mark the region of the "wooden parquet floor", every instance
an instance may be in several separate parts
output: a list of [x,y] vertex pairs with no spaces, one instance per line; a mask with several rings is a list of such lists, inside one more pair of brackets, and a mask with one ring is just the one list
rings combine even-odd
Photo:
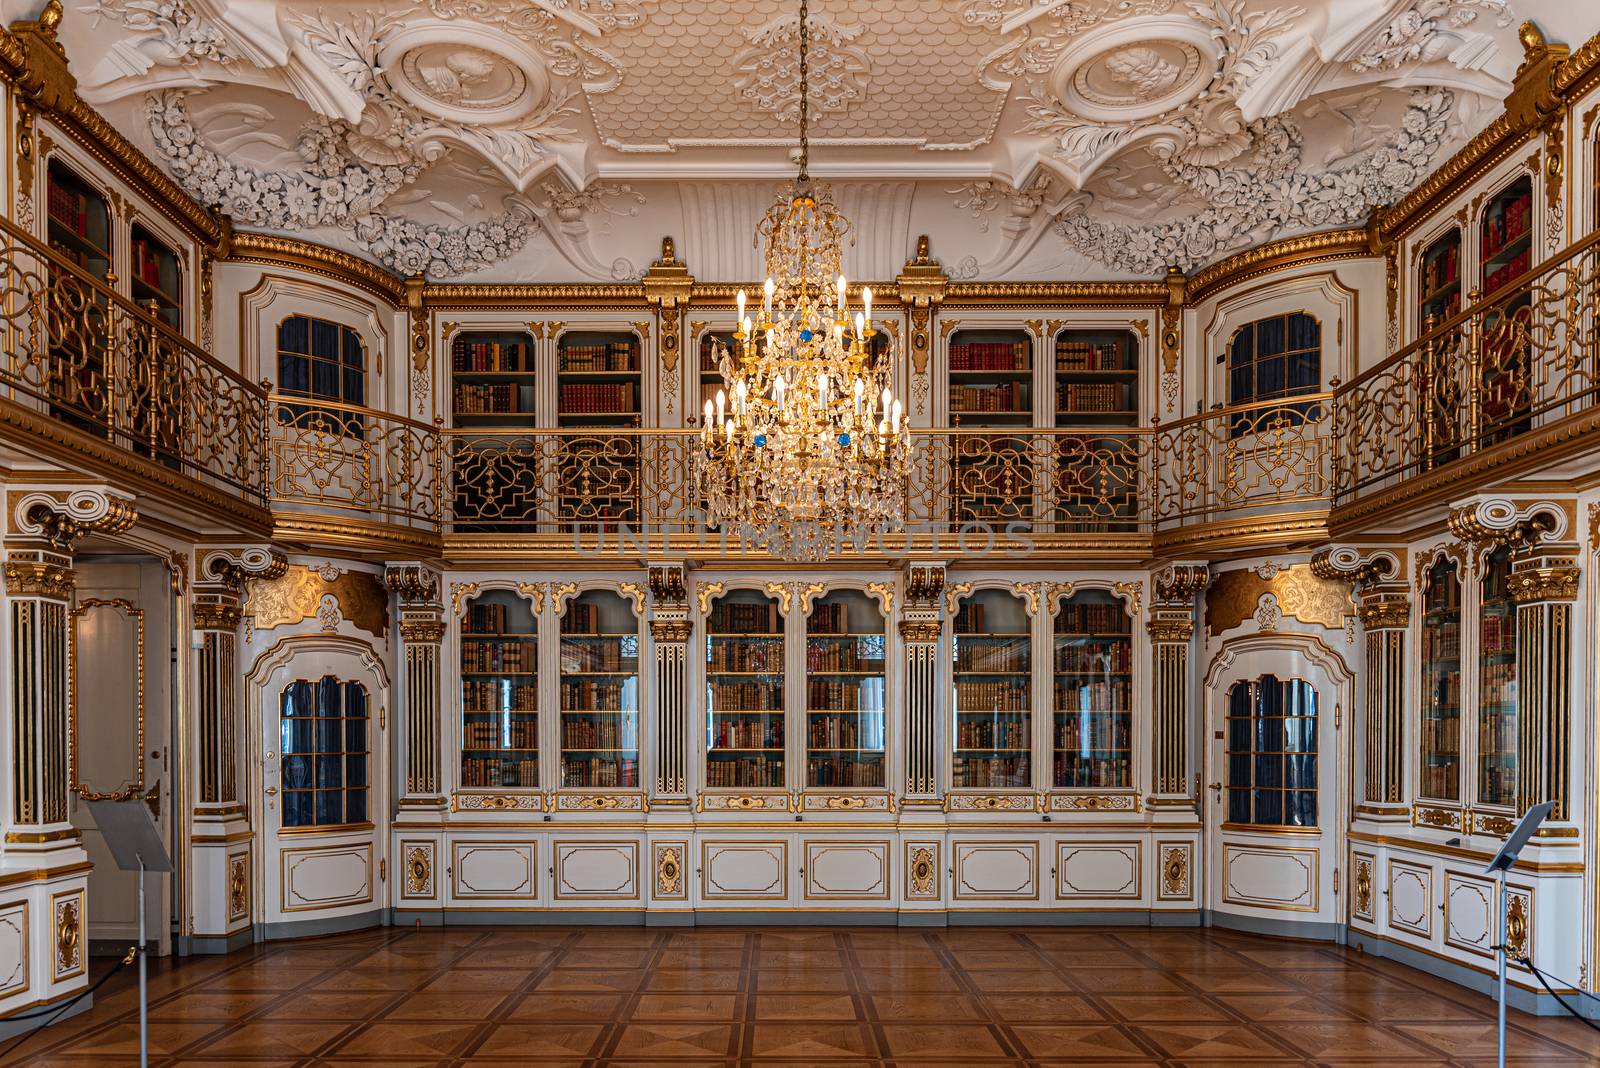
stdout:
[[[1489,999],[1396,964],[1334,947],[1208,930],[1092,929],[837,929],[454,928],[442,931],[397,929],[262,945],[227,957],[158,963],[151,983],[154,1068],[511,1068],[733,1068],[909,1068],[1095,1066],[1106,1068],[1284,1068],[1313,1065],[1376,1068],[1460,1068],[1494,1063],[1494,1005]],[[100,992],[93,1010],[29,1038],[4,1064],[43,1068],[135,1065],[138,1030],[130,968]],[[1512,1063],[1522,1068],[1600,1065],[1600,1035],[1573,1020],[1513,1015]]]

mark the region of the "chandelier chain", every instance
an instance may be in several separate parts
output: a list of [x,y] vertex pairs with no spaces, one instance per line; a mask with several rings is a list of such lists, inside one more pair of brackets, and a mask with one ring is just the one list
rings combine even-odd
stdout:
[[809,180],[808,166],[809,158],[808,124],[809,112],[809,91],[808,68],[809,44],[809,13],[808,0],[800,0],[799,11],[799,99],[800,131],[799,138],[800,150],[798,179],[803,183]]

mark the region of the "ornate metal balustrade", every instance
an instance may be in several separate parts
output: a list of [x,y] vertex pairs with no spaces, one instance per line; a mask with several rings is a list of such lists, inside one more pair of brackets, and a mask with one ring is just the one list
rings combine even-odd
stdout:
[[1464,311],[1432,327],[1417,340],[1335,391],[1334,416],[1339,447],[1335,496],[1340,507],[1439,469],[1441,480],[1452,477],[1445,467],[1511,441],[1525,445],[1531,458],[1543,431],[1595,406],[1597,391],[1597,302],[1600,298],[1600,232],[1595,232],[1481,299],[1473,292]]
[[1330,393],[1320,393],[1213,410],[1155,428],[1152,445],[1156,460],[1152,511],[1157,531],[1286,509],[1326,506],[1333,482],[1333,445],[1330,430]]
[[284,506],[316,512],[339,512],[431,533],[440,530],[443,519],[442,437],[438,426],[371,409],[310,398],[272,394],[269,399],[271,412],[267,434],[270,441],[271,473],[270,495],[276,510]]
[[6,342],[0,360],[0,395],[15,403],[197,479],[220,485],[255,506],[266,505],[267,468],[261,431],[266,422],[266,399],[259,389],[179,335],[164,322],[5,219],[0,219],[0,322]]

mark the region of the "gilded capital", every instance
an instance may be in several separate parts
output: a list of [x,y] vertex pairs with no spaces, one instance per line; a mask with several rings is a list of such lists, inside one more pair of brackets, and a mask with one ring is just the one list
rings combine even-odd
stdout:
[[75,589],[76,575],[74,569],[46,559],[12,559],[4,564],[4,575],[7,594],[14,597],[44,598],[63,601],[70,599]]
[[401,638],[406,644],[438,644],[442,642],[446,627],[443,621],[436,618],[419,618],[415,619],[402,619],[399,626]]
[[1368,631],[1379,630],[1405,629],[1409,623],[1411,608],[1410,599],[1384,597],[1371,601],[1363,601],[1358,610],[1358,615],[1363,628]]
[[939,640],[943,626],[939,620],[904,619],[899,622],[898,626],[900,635],[904,641],[912,643],[933,643]]
[[1169,564],[1156,572],[1153,581],[1156,600],[1160,602],[1177,602],[1190,603],[1210,582],[1210,569],[1204,564]]
[[1193,619],[1153,618],[1147,626],[1152,642],[1167,644],[1186,644],[1192,639],[1195,627]]
[[195,629],[206,630],[235,631],[242,618],[238,603],[219,599],[218,601],[194,604],[192,611],[192,624]]
[[419,563],[387,567],[384,577],[387,588],[399,597],[402,604],[438,604],[441,590],[440,575]]
[[676,642],[683,643],[689,640],[692,630],[692,623],[686,619],[652,619],[649,624],[652,636],[657,643]]
[[1546,566],[1532,566],[1519,570],[1514,564],[1513,571],[1508,580],[1508,590],[1513,600],[1519,604],[1527,604],[1545,602],[1570,602],[1576,599],[1580,574],[1579,568],[1569,563]]

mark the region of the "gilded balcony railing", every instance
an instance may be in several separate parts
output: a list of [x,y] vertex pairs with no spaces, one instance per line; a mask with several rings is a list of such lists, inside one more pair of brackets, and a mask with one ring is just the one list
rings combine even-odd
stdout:
[[1212,410],[1155,428],[1152,444],[1155,461],[1153,520],[1159,530],[1292,507],[1309,509],[1327,504],[1332,487],[1334,451],[1329,422],[1331,393],[1317,393]]
[[271,474],[270,493],[274,506],[316,512],[338,512],[435,533],[443,521],[442,437],[438,426],[371,409],[308,397],[272,394],[264,437],[270,441]]
[[267,472],[260,435],[267,407],[261,390],[179,335],[163,321],[5,219],[0,219],[0,322],[5,340],[0,362],[0,396],[196,479],[216,484],[261,507],[267,500]]
[[1417,340],[1340,387],[1335,393],[1334,414],[1339,448],[1335,494],[1339,504],[1394,485],[1508,441],[1521,438],[1594,406],[1600,381],[1597,302],[1600,298],[1600,234],[1599,230],[1479,299],[1474,292],[1465,310],[1431,327]]

